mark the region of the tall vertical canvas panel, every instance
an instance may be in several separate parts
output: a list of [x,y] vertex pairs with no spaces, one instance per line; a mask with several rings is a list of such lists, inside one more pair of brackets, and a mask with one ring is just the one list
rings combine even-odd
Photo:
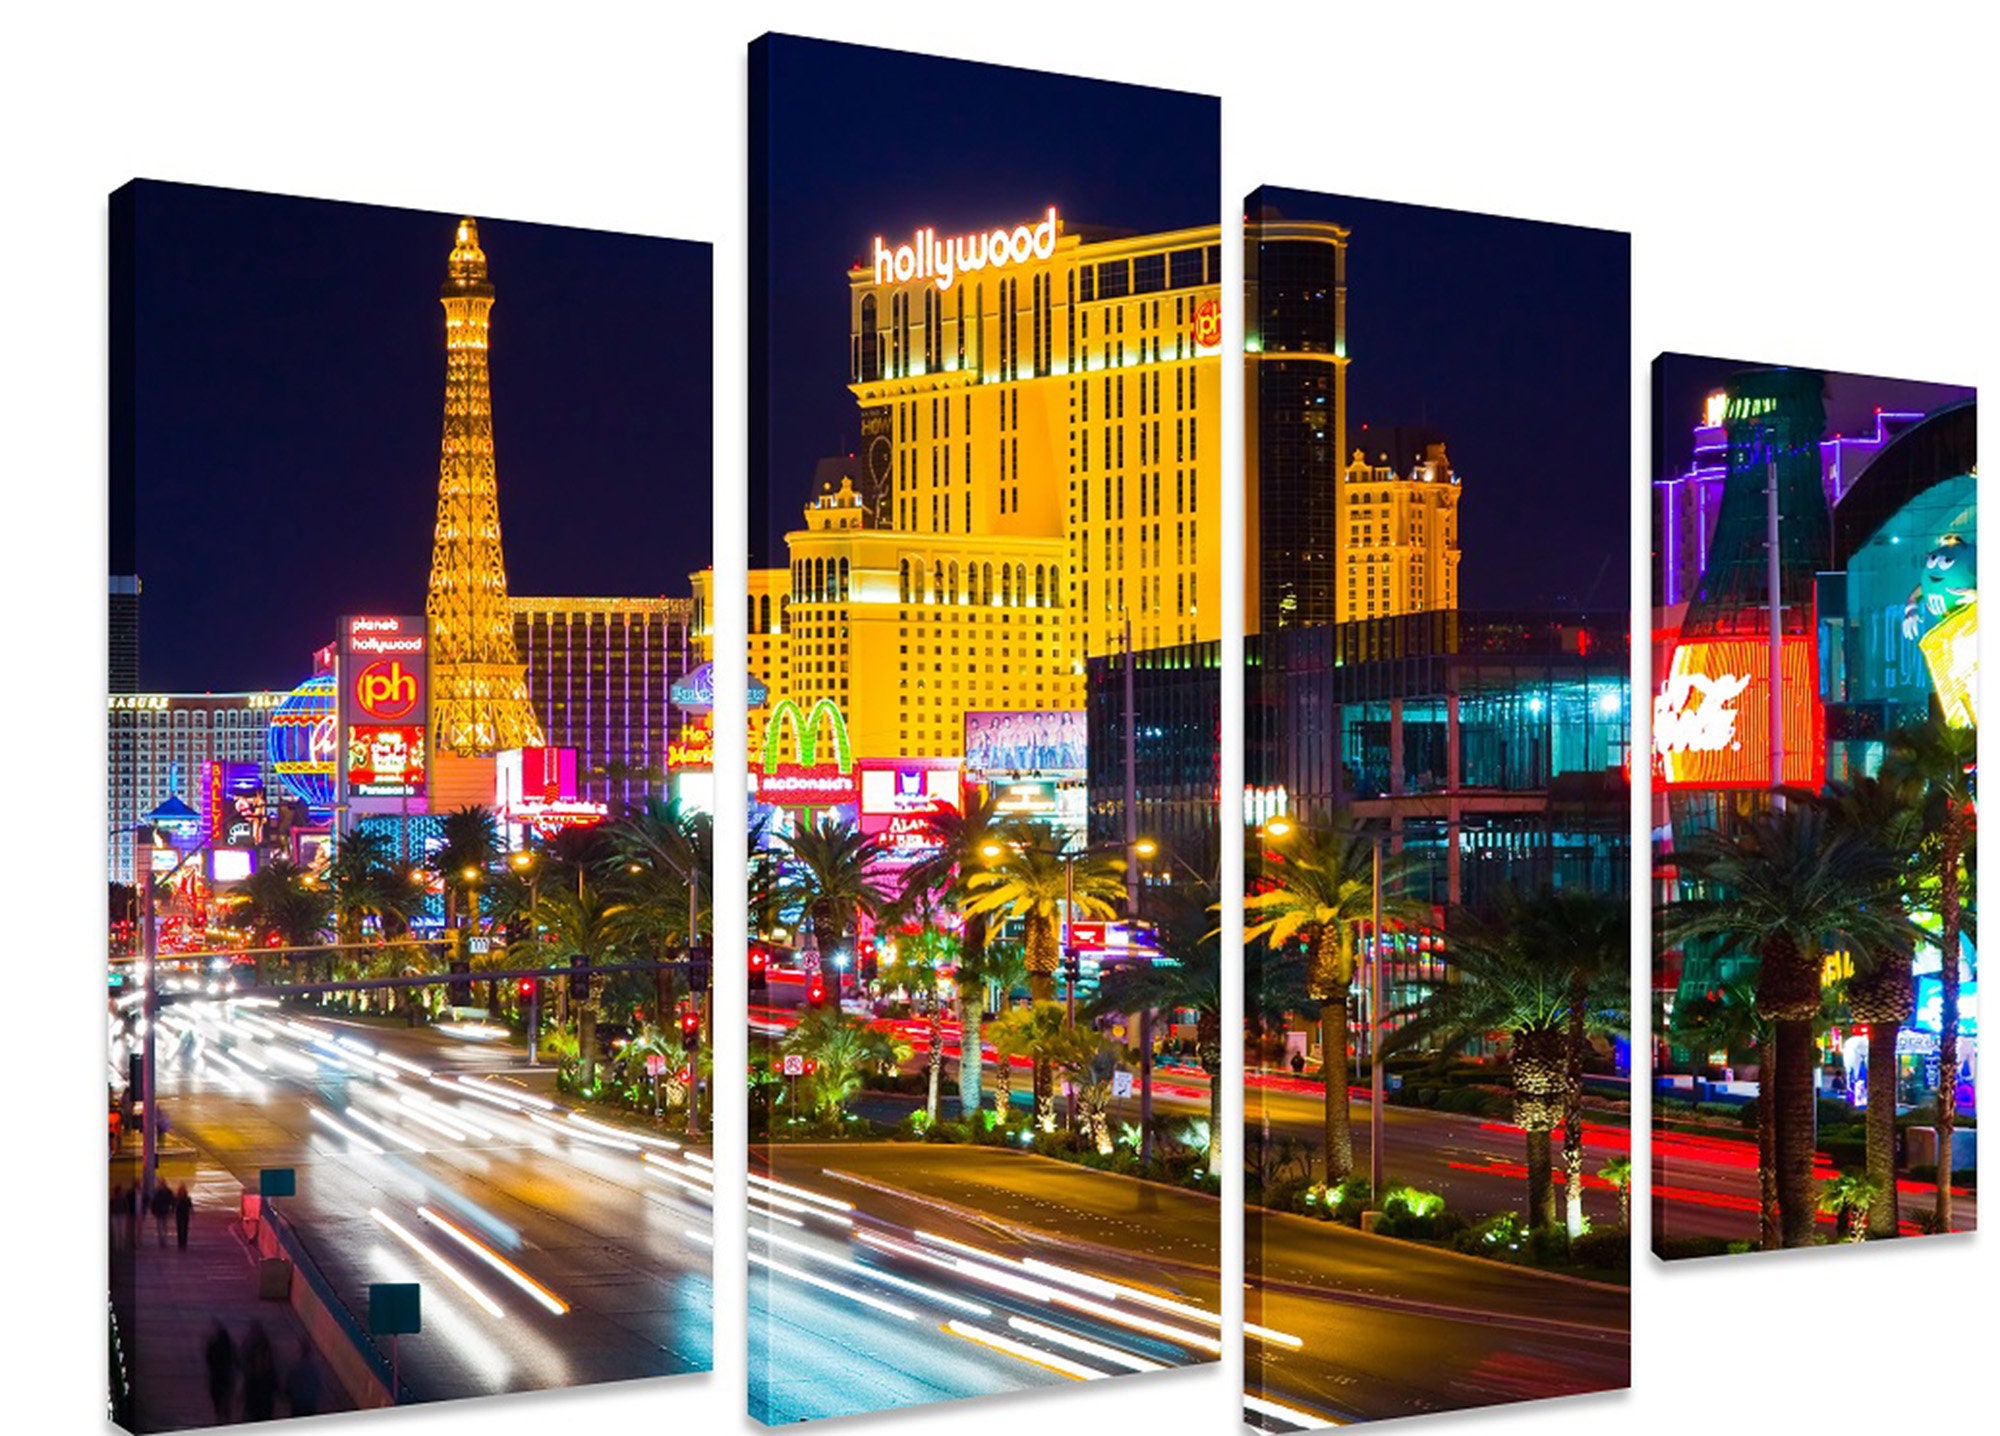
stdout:
[[[751,543],[748,655],[752,802],[750,1407],[772,1424],[1143,1373],[1215,1360],[1221,1349],[1214,1078],[1220,1053],[1215,903],[1221,414],[1218,105],[1212,98],[777,36],[751,48]],[[860,139],[857,106],[879,117]]]
[[1665,1259],[1885,1240],[1976,1228],[1977,908],[1974,888],[1978,685],[1976,395],[1972,388],[1667,353],[1654,360],[1653,569],[1654,1250]]
[[136,180],[111,197],[107,1088],[112,1416],[129,1430],[148,1431],[704,1371],[712,1349],[705,1193],[659,1179],[704,1160],[706,790],[670,753],[703,724],[689,591],[710,504],[709,252],[705,245]]
[[1629,1020],[1629,248],[1627,235],[1269,187],[1246,201],[1246,649],[1246,1419],[1267,1430],[1304,1429],[1622,1387],[1628,1380]]

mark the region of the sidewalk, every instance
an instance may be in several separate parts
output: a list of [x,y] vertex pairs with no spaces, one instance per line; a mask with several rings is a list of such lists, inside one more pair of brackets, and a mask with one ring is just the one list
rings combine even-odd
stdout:
[[[238,1385],[226,1420],[242,1420],[240,1354],[252,1326],[261,1324],[270,1342],[279,1379],[274,1415],[290,1415],[285,1382],[298,1361],[306,1330],[287,1301],[259,1299],[255,1254],[245,1240],[239,1219],[241,1187],[234,1179],[187,1147],[173,1145],[162,1152],[159,1178],[175,1190],[185,1181],[195,1204],[186,1250],[179,1249],[171,1217],[161,1246],[150,1212],[140,1218],[135,1245],[128,1246],[122,1222],[109,1225],[111,1287],[133,1375],[133,1429],[146,1433],[217,1425],[209,1390],[205,1349],[216,1320],[224,1322],[240,1353]],[[351,1409],[351,1404],[322,1356],[315,1352],[321,1412]],[[127,1187],[137,1180],[139,1163],[129,1154],[111,1160],[110,1184]]]

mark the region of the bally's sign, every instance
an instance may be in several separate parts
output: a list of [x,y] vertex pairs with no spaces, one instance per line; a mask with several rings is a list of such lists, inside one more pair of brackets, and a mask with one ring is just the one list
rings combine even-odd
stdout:
[[880,235],[873,242],[874,279],[877,286],[929,278],[941,290],[949,290],[957,276],[974,271],[1049,259],[1054,253],[1058,230],[1057,210],[1051,206],[1039,224],[997,228],[989,232],[940,239],[932,228],[917,231],[910,242],[891,249]]

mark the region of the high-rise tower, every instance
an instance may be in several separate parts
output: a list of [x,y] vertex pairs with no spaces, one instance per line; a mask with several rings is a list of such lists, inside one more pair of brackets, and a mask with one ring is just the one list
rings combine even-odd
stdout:
[[460,221],[440,299],[446,313],[447,375],[436,528],[426,611],[431,627],[432,723],[436,753],[471,758],[542,743],[514,636],[514,619],[508,598],[499,518],[488,358],[490,311],[495,298],[473,218]]

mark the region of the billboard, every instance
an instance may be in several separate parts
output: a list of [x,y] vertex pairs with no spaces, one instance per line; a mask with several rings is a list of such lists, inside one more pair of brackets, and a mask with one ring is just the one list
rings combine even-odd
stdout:
[[968,711],[965,715],[965,767],[968,774],[980,776],[1070,773],[1084,773],[1088,767],[1087,728],[1084,709],[1011,711]]
[[[1771,786],[1769,643],[1763,638],[1689,639],[1676,644],[1653,708],[1653,740],[1659,780],[1669,788],[1762,788]],[[1820,699],[1816,641],[1809,633],[1785,635],[1782,641],[1784,779],[1787,784],[1818,789],[1825,772],[1824,709]]]
[[[789,698],[775,705],[766,727],[761,765],[755,774],[757,801],[778,807],[821,807],[857,804],[860,793],[845,717],[830,699],[821,698],[808,711]],[[791,734],[790,757],[786,757],[785,734]]]
[[941,839],[934,821],[937,814],[961,810],[962,784],[959,760],[946,758],[907,758],[860,761],[860,831],[875,838],[878,850],[889,860],[915,860],[937,850]]
[[342,789],[349,800],[392,800],[401,805],[426,793],[428,717],[428,632],[422,616],[348,615],[338,622],[339,717],[344,738],[341,765]]
[[427,756],[427,727],[421,723],[410,725],[349,725],[344,760],[347,790],[351,797],[374,798],[404,798],[421,796],[424,791]]

